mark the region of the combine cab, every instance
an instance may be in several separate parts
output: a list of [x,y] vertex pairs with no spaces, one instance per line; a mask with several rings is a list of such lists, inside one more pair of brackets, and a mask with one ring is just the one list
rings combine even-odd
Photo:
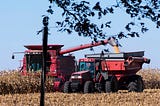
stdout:
[[[128,91],[131,91],[142,92],[144,88],[142,77],[136,74],[142,67],[143,63],[150,63],[149,59],[143,57],[145,52],[141,51],[139,52],[135,52],[115,53],[95,54],[90,54],[86,55],[86,58],[80,59],[79,62],[79,72],[76,72],[72,73],[70,80],[65,83],[64,90],[65,93],[74,92],[80,92],[89,93],[97,91],[100,92],[116,92],[120,89],[128,89]],[[85,74],[89,74],[87,78],[86,78]]]
[[[64,56],[59,54],[59,52],[63,46],[64,45],[48,45],[47,58],[46,65],[47,63],[47,71],[46,75],[53,79],[54,90],[57,91],[61,91],[63,88],[63,82],[64,82],[70,78],[71,73],[75,72],[75,57],[73,56]],[[39,75],[41,74],[42,66],[42,46],[40,45],[26,45],[28,46],[24,46],[29,50],[26,50],[24,55],[23,62],[23,67],[21,69],[21,74],[24,75],[29,75],[34,73],[35,75]]]

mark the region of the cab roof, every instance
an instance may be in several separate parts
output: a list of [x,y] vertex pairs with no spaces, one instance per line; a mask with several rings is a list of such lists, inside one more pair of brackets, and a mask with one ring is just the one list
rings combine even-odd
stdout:
[[[42,50],[42,45],[24,45],[24,47],[30,50]],[[48,48],[46,49],[51,50],[56,50],[60,49],[65,45],[60,45],[56,44],[58,45],[48,45]]]

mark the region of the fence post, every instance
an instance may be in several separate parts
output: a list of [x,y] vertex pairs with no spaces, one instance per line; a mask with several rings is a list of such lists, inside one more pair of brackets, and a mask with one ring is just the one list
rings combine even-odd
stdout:
[[43,19],[43,26],[44,24],[43,33],[42,45],[43,53],[42,52],[43,63],[41,75],[41,87],[40,94],[41,92],[40,99],[40,106],[44,106],[45,102],[45,87],[46,73],[46,63],[47,53],[47,49],[48,35],[48,23],[49,17],[45,16]]

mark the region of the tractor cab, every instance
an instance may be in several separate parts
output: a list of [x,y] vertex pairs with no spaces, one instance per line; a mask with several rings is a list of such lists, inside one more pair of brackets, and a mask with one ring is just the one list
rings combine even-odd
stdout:
[[102,71],[102,69],[103,67],[101,66],[105,66],[101,64],[103,63],[101,59],[91,58],[83,58],[79,60],[79,71],[89,71],[92,79],[94,79],[97,73],[97,72]]
[[92,59],[82,58],[84,59],[80,59],[79,62],[78,68],[77,72],[72,73],[70,80],[72,82],[76,82],[77,84],[77,82],[81,84],[82,84],[87,80],[92,80],[94,76],[95,68],[95,61],[96,60]]
[[92,79],[94,77],[95,67],[95,61],[83,61],[83,59],[81,59],[79,63],[79,71],[89,71],[91,75]]

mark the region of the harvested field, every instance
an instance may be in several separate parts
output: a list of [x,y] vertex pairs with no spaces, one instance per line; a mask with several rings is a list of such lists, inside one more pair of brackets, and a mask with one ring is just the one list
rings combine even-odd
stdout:
[[[52,84],[53,83],[48,80],[47,79],[46,88],[46,92],[48,92],[45,96],[45,102],[46,106],[98,106],[107,106],[105,105],[114,106],[143,106],[160,106],[160,101],[159,103],[160,97],[160,70],[156,69],[149,69],[145,70],[141,70],[141,71],[137,73],[142,76],[144,81],[145,87],[145,88],[144,92],[140,93],[131,92],[125,91],[121,91],[121,90],[117,93],[103,93],[83,94],[77,93],[67,94],[56,92],[53,93]],[[40,89],[40,79],[39,77],[31,76],[26,77],[19,75],[19,73],[15,71],[9,71],[11,72],[6,71],[8,72],[1,72],[0,75],[0,106],[39,106],[40,94],[39,95]]]
[[[45,106],[160,106],[160,101],[159,103],[160,97],[160,89],[144,89],[146,90],[142,93],[135,93],[131,92],[129,93],[125,91],[120,91],[117,93],[112,93],[108,94],[104,93],[86,94],[81,94],[75,93],[71,94],[57,93],[46,93],[45,100]],[[10,95],[12,94],[6,95],[4,96],[0,95],[0,105],[3,106],[39,106],[40,94],[38,93],[30,93],[26,94],[18,94]]]

